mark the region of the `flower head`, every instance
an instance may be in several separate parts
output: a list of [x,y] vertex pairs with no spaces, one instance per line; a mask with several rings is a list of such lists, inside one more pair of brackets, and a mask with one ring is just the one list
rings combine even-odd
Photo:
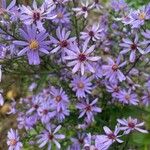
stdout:
[[121,129],[117,126],[116,125],[115,130],[114,132],[109,129],[108,127],[104,126],[103,128],[105,132],[105,135],[97,135],[95,140],[95,144],[98,149],[100,149],[107,150],[116,140],[118,143],[122,143],[123,141],[119,139],[120,135],[118,135],[118,134],[120,130]]
[[46,126],[46,130],[44,130],[41,134],[37,136],[37,137],[40,139],[36,142],[41,145],[38,146],[41,148],[45,146],[47,143],[48,145],[48,150],[51,150],[52,146],[52,143],[54,143],[59,150],[61,147],[57,140],[63,139],[66,137],[62,134],[55,134],[60,130],[61,126],[62,125],[60,125],[55,128],[51,127],[53,126],[48,124]]
[[16,131],[12,129],[11,128],[8,132],[7,138],[8,137],[7,141],[7,145],[9,146],[8,150],[21,150],[23,145],[22,144],[19,140],[19,137],[17,129]]
[[120,64],[120,56],[114,61],[113,59],[109,58],[108,59],[108,65],[103,65],[102,68],[104,70],[104,74],[103,75],[107,78],[105,79],[109,79],[110,82],[114,82],[113,83],[118,81],[119,80],[121,82],[126,79],[126,78],[122,72],[121,73],[120,68],[126,65],[126,61]]
[[89,71],[94,73],[95,71],[91,64],[93,62],[95,62],[99,60],[101,58],[97,56],[91,56],[95,48],[95,46],[94,45],[89,48],[88,47],[88,43],[86,42],[84,42],[83,47],[78,47],[77,43],[75,41],[73,44],[72,42],[69,50],[66,50],[67,56],[66,56],[63,58],[71,62],[68,63],[68,65],[69,67],[74,66],[72,70],[73,73],[75,73],[80,70],[82,75],[84,75],[85,71],[85,68]]
[[120,122],[121,127],[120,125],[120,130],[126,131],[125,132],[125,134],[128,134],[132,131],[136,130],[143,133],[147,133],[149,132],[145,130],[140,128],[141,127],[144,125],[144,122],[138,123],[138,120],[136,119],[134,119],[130,117],[127,119],[119,119],[117,120],[119,124]]
[[136,58],[136,52],[138,51],[142,54],[144,54],[144,52],[140,47],[140,43],[138,41],[138,36],[136,33],[135,38],[133,41],[129,39],[123,39],[123,42],[125,43],[121,43],[120,46],[124,48],[123,49],[120,53],[121,54],[125,54],[130,51],[130,60],[129,58],[130,62],[134,62]]
[[71,83],[71,87],[74,89],[72,90],[76,92],[76,96],[79,98],[87,97],[86,96],[85,92],[86,93],[89,93],[90,95],[92,88],[92,83],[89,81],[91,81],[90,78],[87,78],[84,76],[79,77],[81,76],[75,76],[72,81]]
[[83,103],[78,103],[76,107],[79,109],[80,109],[80,114],[79,118],[83,117],[85,114],[88,120],[88,122],[90,122],[94,121],[94,115],[101,112],[103,110],[100,108],[95,106],[98,100],[98,99],[93,100],[90,104],[89,98],[88,100],[87,98],[86,101],[81,102]]
[[48,35],[45,31],[40,31],[42,32],[37,33],[37,30],[35,26],[29,27],[28,25],[27,27],[27,31],[25,31],[21,29],[20,28],[20,33],[23,39],[24,37],[24,40],[22,41],[13,41],[14,44],[24,48],[18,53],[18,56],[21,56],[25,54],[26,52],[27,54],[28,60],[30,65],[39,65],[40,63],[40,59],[39,55],[40,51],[42,53],[49,54],[49,46],[48,48],[49,41],[48,41],[45,39],[49,36]]

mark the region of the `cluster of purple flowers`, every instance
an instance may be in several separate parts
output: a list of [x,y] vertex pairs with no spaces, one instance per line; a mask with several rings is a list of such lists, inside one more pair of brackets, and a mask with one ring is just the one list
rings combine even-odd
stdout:
[[[134,10],[127,5],[123,0],[113,0],[109,9],[116,12],[109,15],[108,8],[104,6],[99,0],[87,0],[83,1],[67,0],[44,0],[41,5],[34,0],[31,6],[19,5],[18,7],[15,0],[14,0],[7,6],[5,0],[2,0],[2,8],[0,8],[0,33],[2,42],[0,46],[0,60],[4,61],[9,59],[13,61],[13,59],[20,59],[25,61],[22,56],[27,57],[29,66],[40,70],[35,73],[37,78],[43,80],[42,75],[48,72],[46,78],[44,75],[44,80],[50,79],[56,76],[57,81],[52,83],[51,82],[45,83],[50,87],[40,90],[42,91],[34,94],[34,90],[39,86],[36,80],[30,85],[28,90],[32,95],[21,99],[19,103],[13,102],[9,113],[17,116],[18,129],[17,130],[10,129],[8,133],[8,142],[9,150],[20,150],[23,146],[18,135],[18,131],[25,130],[30,133],[35,130],[34,139],[40,148],[47,147],[48,150],[55,149],[62,149],[58,140],[71,139],[72,144],[67,146],[67,150],[107,150],[114,142],[123,143],[122,137],[136,130],[143,133],[148,133],[148,131],[141,128],[145,122],[139,123],[138,119],[130,117],[126,119],[117,119],[117,124],[114,131],[110,130],[105,123],[103,127],[105,133],[87,133],[87,129],[93,126],[105,111],[107,105],[118,105],[122,107],[130,105],[136,107],[150,106],[150,82],[149,73],[140,69],[146,67],[150,62],[148,55],[150,51],[150,31],[146,27],[147,21],[150,21],[150,5]],[[74,135],[65,135],[61,133],[65,132],[64,125],[75,113],[77,128],[83,132],[78,134],[78,138],[73,138]],[[98,14],[96,21],[89,19],[94,11]],[[0,65],[0,82],[2,71],[5,75],[6,68]],[[0,90],[0,106],[4,105],[4,99]],[[138,61],[144,66],[138,68]],[[142,76],[142,83],[137,77]],[[14,25],[15,29],[10,27]],[[60,134],[57,133],[60,129]],[[118,16],[111,16],[113,14]]]

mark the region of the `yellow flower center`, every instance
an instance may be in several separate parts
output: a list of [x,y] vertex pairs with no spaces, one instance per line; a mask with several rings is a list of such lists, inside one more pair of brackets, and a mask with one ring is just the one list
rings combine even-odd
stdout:
[[16,145],[17,141],[15,139],[11,139],[10,141],[10,145],[13,145],[11,146]]
[[142,12],[139,14],[139,18],[140,20],[144,20],[146,15],[144,12]]
[[38,49],[39,45],[38,41],[34,40],[31,40],[29,46],[29,47],[31,50],[35,50]]
[[63,15],[60,11],[57,15],[58,20],[59,19],[62,19],[63,17]]

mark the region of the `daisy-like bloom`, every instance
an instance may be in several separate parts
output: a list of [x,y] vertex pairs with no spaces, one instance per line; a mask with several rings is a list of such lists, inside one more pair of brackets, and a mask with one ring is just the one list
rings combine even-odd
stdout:
[[146,32],[142,32],[142,35],[146,38],[142,43],[142,44],[147,46],[145,53],[149,53],[150,51],[150,44],[149,46],[150,42],[150,30],[146,30]]
[[148,89],[144,91],[144,95],[142,97],[142,103],[146,106],[150,106],[150,89]]
[[59,26],[56,31],[57,39],[51,36],[51,42],[54,46],[55,48],[50,52],[53,53],[54,53],[60,50],[63,50],[64,53],[65,49],[69,49],[70,43],[75,41],[76,39],[76,37],[70,37],[72,38],[69,37],[71,32],[72,31],[67,31],[67,33],[65,28],[61,29]]
[[95,48],[95,45],[92,45],[89,49],[88,47],[88,43],[86,42],[85,41],[82,47],[78,47],[77,43],[75,42],[70,44],[70,49],[66,51],[67,56],[66,56],[63,58],[71,62],[68,63],[68,65],[69,67],[74,66],[72,70],[73,75],[74,74],[78,71],[80,70],[81,71],[81,75],[84,75],[85,71],[85,68],[89,71],[93,73],[95,73],[95,71],[93,67],[92,66],[92,62],[96,62],[101,58],[98,56],[93,56],[92,54]]
[[91,40],[95,42],[98,40],[100,40],[101,36],[101,34],[100,33],[104,30],[102,29],[101,29],[99,24],[96,23],[91,26],[93,27],[87,28],[87,32],[81,32],[81,39],[82,39],[88,42]]
[[21,142],[19,141],[20,137],[19,138],[18,131],[16,130],[10,129],[8,132],[7,138],[8,137],[7,141],[7,145],[9,146],[8,150],[21,150],[23,146]]
[[3,106],[4,102],[4,99],[2,95],[3,91],[4,90],[0,90],[0,106]]
[[120,64],[120,56],[114,61],[113,59],[109,58],[108,59],[108,65],[103,65],[102,68],[104,72],[103,75],[107,78],[105,79],[109,79],[110,82],[114,82],[113,83],[118,81],[119,80],[121,82],[126,79],[126,78],[122,72],[121,73],[120,68],[126,65],[126,61]]
[[138,101],[137,94],[133,93],[132,92],[130,88],[128,91],[127,91],[123,89],[122,91],[121,89],[117,95],[117,99],[118,97],[119,101],[125,104],[136,105],[138,105],[139,99]]
[[61,24],[65,25],[70,23],[70,13],[68,13],[65,7],[59,6],[61,7],[58,7],[51,13],[55,16],[57,16],[51,21],[57,24]]
[[25,7],[27,6],[22,5],[20,8],[21,12],[21,17],[20,15],[21,22],[22,20],[24,24],[29,25],[35,24],[40,31],[45,30],[43,26],[44,22],[44,19],[53,19],[57,16],[53,15],[51,15],[51,11],[55,8],[51,7],[46,10],[45,9],[45,3],[43,3],[43,4],[39,9],[37,6],[36,0],[34,0],[33,3],[33,9],[29,6]]
[[144,125],[144,122],[138,123],[138,120],[130,117],[126,119],[122,118],[124,119],[117,119],[118,123],[122,126],[120,126],[120,130],[123,130],[125,134],[129,134],[131,132],[136,130],[143,133],[148,133],[148,131],[140,128],[141,127]]
[[127,10],[128,6],[126,2],[123,0],[112,0],[111,5],[111,6],[115,11],[119,11],[122,10],[120,11]]
[[52,100],[53,100],[51,103],[51,107],[57,108],[55,109],[59,112],[60,111],[62,111],[62,109],[63,109],[68,105],[69,101],[68,97],[65,92],[64,92],[62,88],[60,89],[56,89],[55,87],[51,87],[51,88],[50,92],[52,96]]
[[95,141],[95,145],[98,149],[103,150],[108,150],[108,149],[116,140],[118,143],[122,143],[123,141],[118,138],[122,135],[118,135],[119,131],[120,133],[120,129],[117,125],[115,128],[115,131],[114,132],[109,129],[108,127],[104,126],[103,128],[106,134],[107,135],[97,135]]
[[76,16],[84,16],[84,18],[87,18],[88,16],[89,11],[93,8],[94,5],[90,5],[88,0],[86,0],[84,3],[83,0],[81,0],[81,7],[73,8],[73,11],[77,12]]
[[49,103],[50,102],[43,102],[38,109],[38,114],[40,118],[42,123],[45,124],[47,124],[50,120],[50,119],[54,118],[54,117],[56,114],[56,112],[52,110],[52,108]]
[[139,39],[137,34],[136,33],[135,38],[134,40],[131,40],[127,38],[128,39],[123,39],[123,41],[124,43],[119,44],[122,48],[123,46],[123,50],[119,53],[121,54],[125,54],[129,52],[130,50],[130,59],[129,57],[130,62],[134,62],[136,58],[136,52],[138,51],[142,54],[146,53],[144,52],[145,51],[140,48],[140,43],[138,42],[138,38]]
[[139,9],[132,12],[131,11],[130,17],[132,21],[131,20],[130,24],[132,27],[133,28],[138,28],[142,25],[144,25],[145,21],[150,19],[150,5],[146,5],[148,6],[144,6]]
[[69,116],[70,112],[68,108],[68,106],[63,106],[60,110],[56,110],[56,117],[58,121],[62,122],[65,118],[67,116]]
[[111,84],[107,83],[104,85],[106,86],[106,90],[110,93],[112,93],[112,97],[117,97],[118,94],[120,90],[120,87],[116,84],[109,83]]
[[89,99],[87,97],[86,101],[81,102],[83,103],[78,103],[76,107],[78,109],[80,109],[80,113],[79,118],[83,117],[85,114],[88,120],[88,122],[90,122],[94,121],[94,115],[101,112],[102,110],[102,109],[96,106],[96,104],[98,100],[98,98],[94,100],[90,103]]
[[86,97],[86,93],[90,94],[92,89],[92,86],[91,79],[84,76],[75,76],[71,82],[71,84],[70,84],[74,92],[75,91],[76,92],[76,96],[79,98],[81,98]]
[[48,35],[45,31],[40,31],[42,32],[37,33],[37,30],[35,26],[30,26],[32,27],[27,26],[27,31],[25,31],[21,29],[20,30],[21,37],[25,38],[24,39],[24,41],[13,41],[14,44],[18,46],[23,47],[23,48],[18,54],[18,56],[21,56],[25,54],[26,52],[27,54],[28,60],[30,65],[38,65],[40,64],[40,60],[39,53],[41,52],[47,54],[49,54],[49,48],[48,46],[50,42],[45,39],[49,36]]
[[48,123],[46,126],[46,130],[44,130],[41,134],[37,136],[39,139],[37,142],[39,144],[39,148],[41,148],[45,146],[47,143],[48,145],[48,150],[51,150],[52,146],[52,143],[54,143],[59,150],[61,147],[57,140],[61,140],[65,138],[65,135],[61,134],[55,134],[60,130],[61,126],[61,125],[58,126],[54,129],[51,124],[51,127]]

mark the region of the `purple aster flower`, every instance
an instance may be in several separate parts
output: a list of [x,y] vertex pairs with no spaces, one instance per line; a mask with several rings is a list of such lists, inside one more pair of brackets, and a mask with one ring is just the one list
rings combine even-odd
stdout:
[[115,131],[114,132],[109,129],[108,127],[104,126],[103,128],[106,134],[107,135],[97,135],[95,140],[95,144],[98,149],[107,150],[108,150],[108,149],[116,140],[118,143],[122,143],[123,141],[118,138],[122,135],[118,135],[119,131],[120,133],[120,129],[117,125],[115,128]]
[[44,130],[41,134],[37,136],[39,139],[37,142],[39,145],[40,143],[39,148],[40,148],[44,147],[47,143],[48,145],[48,150],[51,150],[52,146],[52,143],[54,143],[59,150],[61,147],[57,140],[63,139],[66,137],[62,134],[55,134],[60,130],[61,126],[62,125],[60,125],[54,129],[55,128],[52,128],[49,124],[47,125],[46,126],[46,130]]
[[59,26],[56,31],[57,39],[51,36],[51,42],[54,46],[55,48],[50,52],[53,53],[54,53],[60,50],[64,53],[65,49],[69,49],[70,45],[70,43],[75,41],[76,39],[76,37],[73,37],[69,38],[71,31],[67,31],[67,33],[65,28],[61,29]]
[[57,16],[51,21],[57,24],[61,24],[65,25],[70,23],[70,13],[68,13],[65,7],[58,7],[51,13],[55,16]]
[[84,2],[85,1],[81,0],[81,7],[73,8],[73,11],[77,12],[76,16],[84,16],[85,19],[86,17],[87,19],[88,15],[89,10],[90,10],[94,7],[94,3],[93,5],[90,5],[88,0]]
[[140,48],[140,43],[138,42],[138,38],[139,39],[137,34],[136,33],[135,38],[133,41],[127,38],[128,39],[123,39],[123,42],[125,43],[121,43],[120,46],[124,48],[123,49],[120,53],[121,54],[125,54],[130,51],[131,52],[130,55],[130,60],[129,58],[130,62],[134,62],[136,58],[136,52],[137,50],[142,54],[146,53],[144,52],[145,51]]
[[87,100],[82,102],[83,103],[78,103],[76,107],[78,109],[80,109],[80,113],[79,118],[83,117],[85,114],[89,122],[95,121],[94,120],[94,115],[101,112],[103,110],[100,108],[95,106],[98,100],[98,98],[94,100],[90,103],[89,99],[85,99]]
[[29,108],[27,112],[27,114],[37,113],[38,109],[43,101],[43,97],[40,95],[35,95],[37,96],[33,96],[31,99]]
[[81,148],[84,144],[86,136],[86,135],[87,134],[83,133],[78,132],[77,134],[77,138],[73,138],[75,137],[71,138],[71,140],[73,143],[71,147],[71,150],[75,150],[73,149],[77,150],[81,150]]
[[56,117],[58,121],[62,122],[65,118],[65,117],[70,115],[70,110],[69,112],[68,106],[63,106],[61,109],[56,111]]
[[144,6],[139,9],[134,11],[130,14],[132,19],[133,20],[129,23],[132,25],[132,28],[138,28],[142,25],[144,25],[145,21],[150,19],[150,5],[146,5],[148,6]]
[[38,114],[40,118],[42,123],[45,124],[49,123],[50,119],[54,118],[54,117],[56,114],[55,110],[54,112],[49,103],[50,102],[43,102],[38,109]]
[[16,114],[17,111],[16,106],[16,101],[13,101],[11,104],[11,106],[9,112],[6,114],[10,114],[8,115],[12,114]]
[[118,123],[120,123],[121,127],[120,125],[120,130],[123,130],[125,134],[128,134],[133,131],[136,130],[143,133],[148,133],[148,131],[140,128],[141,127],[144,125],[144,122],[138,123],[138,120],[136,119],[134,119],[130,117],[126,119],[117,119]]
[[0,106],[3,106],[4,102],[4,99],[2,95],[3,91],[4,90],[0,90]]
[[23,128],[27,130],[29,130],[33,129],[33,127],[37,122],[38,118],[37,114],[31,116],[27,116],[27,115],[23,113],[19,113],[17,120],[18,122],[18,127],[19,129],[23,129]]
[[84,76],[75,76],[71,82],[71,87],[74,89],[72,90],[76,92],[76,96],[79,98],[81,98],[86,97],[86,93],[89,93],[90,95],[92,88],[92,86],[91,79]]
[[95,42],[96,42],[96,41],[101,39],[101,33],[103,29],[101,29],[99,24],[96,23],[92,25],[92,27],[88,28],[87,27],[87,32],[81,32],[81,39],[86,40],[84,41],[89,42],[91,40]]
[[88,47],[88,43],[86,42],[85,41],[82,47],[78,47],[77,43],[75,41],[73,44],[72,42],[69,50],[66,50],[67,56],[64,57],[64,59],[71,61],[68,64],[69,67],[74,66],[72,70],[73,73],[75,73],[80,70],[81,70],[81,74],[84,75],[85,71],[85,66],[90,72],[95,73],[95,71],[93,67],[92,66],[92,62],[96,62],[101,58],[98,56],[93,56],[92,54],[95,48],[95,45],[92,45],[89,49]]
[[51,14],[51,11],[55,8],[51,7],[46,10],[45,9],[45,3],[43,3],[43,5],[39,8],[38,9],[37,4],[35,0],[33,2],[33,9],[29,6],[25,7],[27,6],[22,5],[20,8],[21,12],[21,17],[20,15],[21,22],[22,20],[24,24],[29,25],[35,24],[40,31],[45,30],[43,26],[44,22],[43,20],[46,19],[53,19],[57,16]]
[[136,105],[138,105],[139,99],[138,101],[137,94],[133,93],[132,92],[130,88],[128,91],[127,91],[123,89],[124,90],[120,90],[117,96],[117,97],[119,100],[121,102],[125,104]]
[[19,140],[20,136],[19,138],[18,131],[16,130],[10,129],[8,132],[7,138],[8,137],[7,141],[7,145],[9,146],[8,150],[21,150],[23,145],[22,144]]
[[28,60],[30,65],[39,65],[40,63],[40,58],[39,56],[40,52],[47,54],[49,54],[49,48],[48,46],[50,42],[46,40],[45,40],[48,36],[48,34],[44,31],[40,31],[42,32],[37,33],[37,30],[35,26],[29,27],[28,25],[27,27],[27,31],[25,31],[21,29],[20,28],[20,33],[22,37],[23,37],[25,41],[13,41],[13,43],[21,47],[25,47],[18,53],[18,56],[21,56],[25,54],[26,52],[27,54]]
[[111,5],[111,6],[115,11],[119,11],[122,10],[120,11],[127,10],[128,6],[126,2],[123,0],[112,0]]
[[109,58],[108,59],[108,65],[103,65],[102,68],[104,70],[104,74],[103,75],[108,79],[109,79],[110,82],[117,82],[119,80],[121,82],[126,79],[126,78],[122,72],[121,73],[120,68],[126,65],[126,61],[120,64],[120,56],[114,61],[113,59]]
[[118,94],[120,90],[120,88],[117,84],[109,83],[111,84],[107,83],[104,85],[106,86],[106,90],[110,93],[112,93],[112,97],[115,97],[113,98],[117,97]]
[[97,63],[93,63],[93,67],[95,71],[95,72],[92,76],[97,79],[104,77],[103,76],[103,72],[101,64],[101,62],[95,62]]
[[145,106],[149,106],[150,104],[150,89],[148,89],[144,91],[144,95],[142,97],[142,102]]
[[61,87],[61,89],[56,89],[55,87],[51,87],[51,91],[50,92],[52,96],[52,100],[54,101],[50,102],[51,103],[51,107],[57,108],[56,109],[58,112],[65,108],[65,105],[66,107],[69,103],[69,100],[67,95],[66,94]]

